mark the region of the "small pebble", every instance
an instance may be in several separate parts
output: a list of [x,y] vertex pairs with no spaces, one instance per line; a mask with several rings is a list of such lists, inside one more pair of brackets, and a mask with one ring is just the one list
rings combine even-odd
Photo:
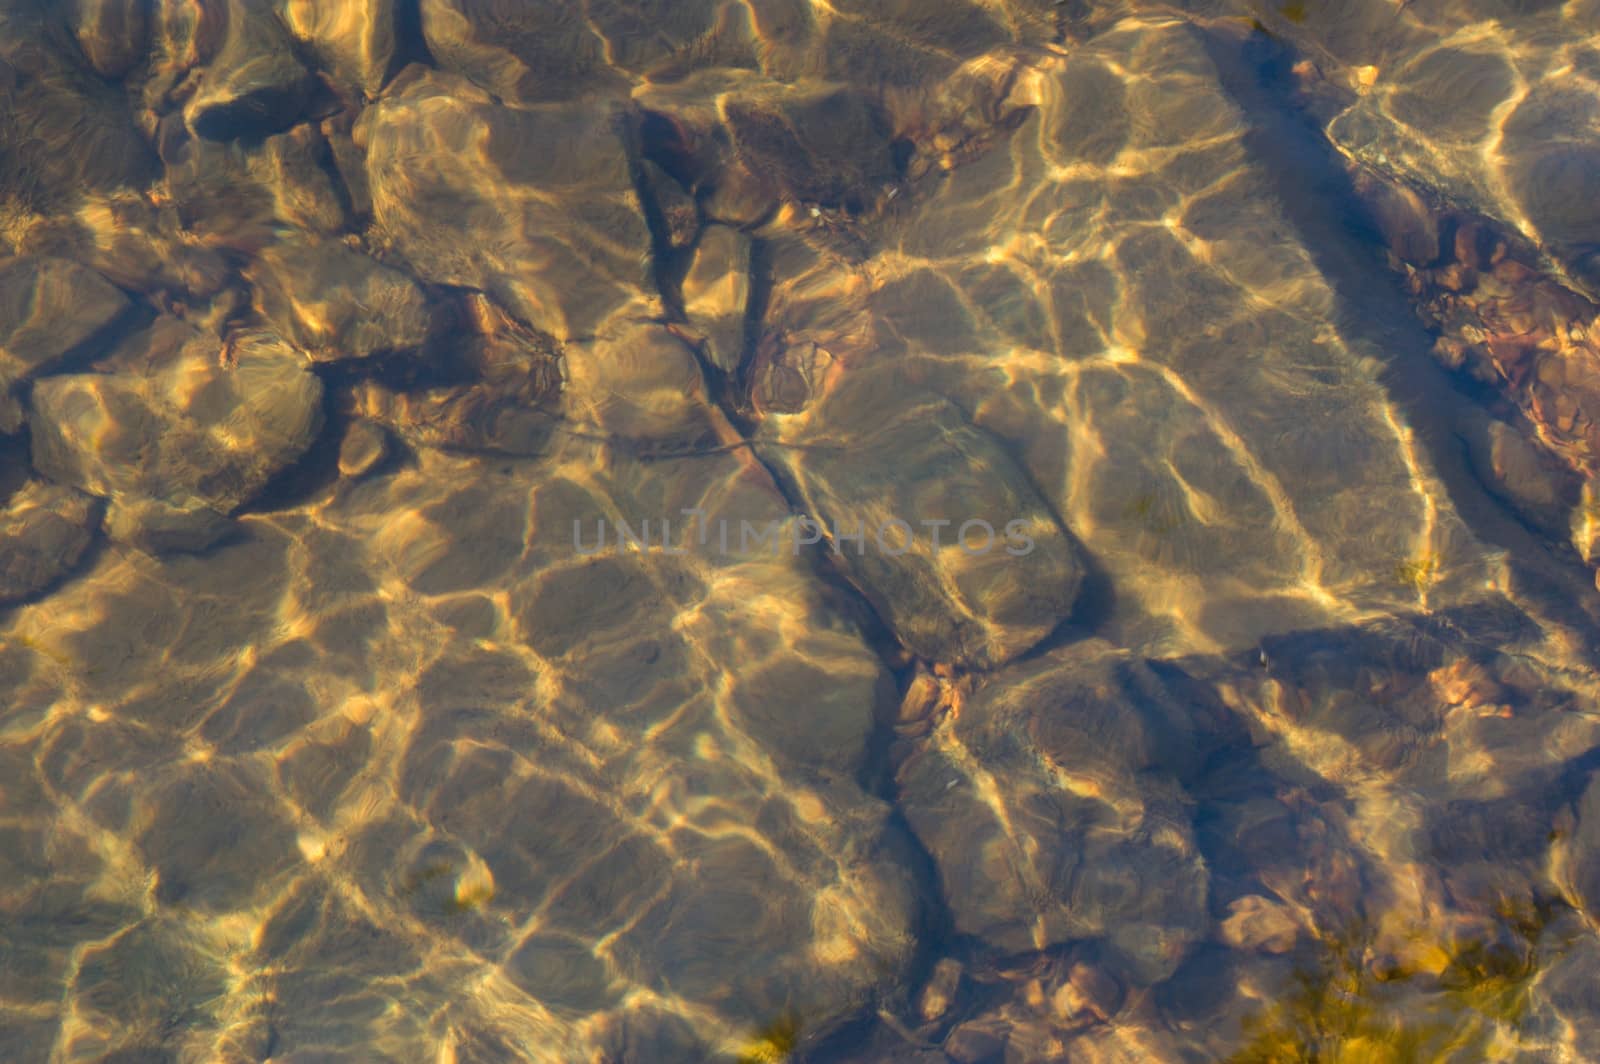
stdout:
[[383,428],[370,421],[356,421],[351,424],[345,435],[340,448],[338,463],[340,475],[349,478],[358,478],[369,472],[384,460],[389,452],[389,443],[387,434]]

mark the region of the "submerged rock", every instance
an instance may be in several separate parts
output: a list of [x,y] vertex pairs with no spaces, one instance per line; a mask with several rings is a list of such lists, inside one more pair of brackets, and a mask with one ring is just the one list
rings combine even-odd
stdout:
[[775,183],[786,195],[795,200],[857,210],[874,201],[899,177],[887,116],[867,94],[850,89],[833,88],[809,90],[791,89],[763,94],[750,92],[732,95],[723,106],[723,116],[737,156],[744,168]]
[[603,319],[631,299],[647,279],[645,253],[650,240],[633,185],[618,112],[606,104],[580,103],[517,109],[499,106],[450,75],[414,71],[387,96],[367,109],[356,129],[357,140],[365,145],[376,235],[427,281],[485,290],[524,322],[563,341],[592,335]]
[[706,355],[710,362],[726,373],[733,373],[738,367],[745,341],[745,321],[752,279],[751,242],[747,235],[727,226],[713,225],[704,230],[693,253],[693,263],[681,286],[685,310],[691,324],[703,337]]
[[434,325],[425,295],[405,274],[380,264],[339,241],[302,240],[275,244],[263,250],[250,272],[261,311],[274,328],[320,362],[367,358],[377,353],[413,351],[424,345]]
[[1594,775],[1576,805],[1575,820],[1570,839],[1563,840],[1566,888],[1573,902],[1592,920],[1600,917],[1600,775]]
[[149,22],[147,0],[70,0],[66,5],[69,20],[77,42],[96,73],[110,79],[120,78],[144,57],[148,44]]
[[130,195],[115,195],[88,201],[78,211],[81,239],[72,243],[72,255],[123,289],[145,293],[158,302],[167,297],[202,303],[217,294],[229,280],[232,267],[217,249],[204,244],[184,228],[176,208],[169,203],[158,208],[142,197]]
[[51,478],[102,496],[122,495],[149,498],[185,509],[198,502],[227,515],[252,499],[271,478],[302,455],[320,430],[323,417],[321,384],[292,349],[270,333],[250,333],[234,339],[232,365],[221,365],[214,339],[196,333],[171,360],[138,372],[57,376],[37,382],[31,398],[34,466]]
[[1536,438],[1526,425],[1521,431],[1504,421],[1485,416],[1457,428],[1467,448],[1473,471],[1488,489],[1540,530],[1561,540],[1569,535],[1574,507],[1579,503],[1581,493],[1578,478],[1559,458],[1531,442]]
[[1195,752],[1183,705],[1144,664],[1102,646],[1081,645],[999,673],[961,708],[951,724],[902,765],[898,777],[906,818],[933,858],[958,929],[1001,951],[1023,953],[1077,940],[1097,939],[1114,970],[1144,986],[1169,977],[1209,928],[1206,865],[1197,848],[1175,773],[1193,767]]
[[8,604],[39,593],[75,567],[88,549],[100,522],[100,508],[92,498],[71,488],[33,481],[13,495],[0,514],[0,604]]
[[324,168],[324,160],[331,158],[328,146],[317,127],[306,123],[286,132],[265,138],[258,149],[250,153],[249,167],[253,177],[269,191],[275,202],[275,215],[281,222],[315,234],[328,235],[342,232],[348,224],[339,193],[328,170]]
[[115,323],[131,305],[122,292],[94,271],[69,260],[47,257],[24,257],[0,265],[0,389],[22,379],[48,374],[75,355],[92,354],[92,347],[106,337],[107,328]]
[[[1070,613],[1084,570],[1064,530],[1004,450],[982,431],[966,423],[954,406],[936,396],[908,397],[889,373],[862,369],[839,390],[856,389],[851,408],[825,405],[784,425],[782,436],[758,444],[759,453],[791,482],[798,498],[826,531],[827,550],[907,648],[926,659],[977,668],[994,668],[1032,648]],[[897,393],[892,408],[873,403],[891,392]]]
[[1454,239],[1432,268],[1407,271],[1406,283],[1422,319],[1441,333],[1433,352],[1441,361],[1497,388],[1520,412],[1532,443],[1582,479],[1600,476],[1600,348],[1600,305],[1571,290],[1544,269],[1538,252],[1522,239],[1480,216],[1445,213]]
[[291,39],[270,8],[240,0],[227,0],[226,27],[221,49],[207,67],[207,76],[188,108],[188,122],[196,134],[210,140],[227,140],[278,132],[295,123],[309,100],[316,80],[295,56]]
[[421,0],[421,28],[430,53],[442,68],[462,75],[511,103],[523,105],[605,95],[620,96],[641,76],[674,81],[698,69],[717,66],[756,67],[761,42],[754,38],[745,6],[713,0],[676,0],[668,5],[646,0],[623,0],[581,8],[560,0]]
[[444,69],[458,73],[505,99],[522,104],[564,100],[620,88],[624,83],[618,72],[607,65],[604,42],[583,10],[562,0],[421,0],[421,28],[430,52]]
[[395,62],[398,46],[396,21],[398,4],[391,0],[277,0],[284,26],[296,40],[307,46],[336,82],[353,89],[369,99],[377,95]]
[[385,462],[392,452],[392,446],[389,436],[382,427],[370,421],[357,420],[348,427],[341,442],[338,459],[338,466],[341,476],[352,478],[363,477]]
[[[1321,11],[1293,21],[1266,14],[1267,26],[1316,61],[1299,64],[1303,89],[1352,172],[1356,190],[1370,206],[1398,262],[1409,266],[1407,281],[1428,324],[1442,332],[1440,354],[1452,368],[1463,366],[1505,391],[1537,428],[1539,441],[1587,477],[1595,475],[1600,447],[1593,379],[1600,370],[1600,338],[1592,336],[1600,292],[1600,151],[1593,142],[1600,101],[1593,79],[1574,75],[1573,35],[1599,26],[1594,6],[1517,5],[1497,14],[1494,35],[1476,37],[1465,29],[1482,17],[1469,7],[1414,6],[1364,0],[1333,16]],[[1364,38],[1351,24],[1384,28]]]
[[73,198],[81,193],[147,185],[157,169],[154,154],[133,123],[128,102],[119,88],[83,69],[83,58],[53,20],[54,5],[9,4],[0,9],[0,202],[6,212],[18,206],[45,211],[69,207]]
[[662,326],[623,318],[591,342],[567,345],[565,355],[566,381],[563,393],[567,416],[590,431],[618,439],[680,448],[702,443],[713,435],[713,422],[700,369],[688,344]]
[[356,387],[353,410],[384,426],[413,446],[530,456],[546,453],[556,422],[557,399],[561,390],[561,345],[515,321],[485,296],[474,294],[464,298],[457,322],[445,328],[432,362],[400,367],[399,381],[366,380]]
[[212,548],[236,530],[236,523],[209,506],[196,503],[174,505],[160,499],[136,498],[114,498],[107,513],[106,530],[109,539],[133,546],[152,555],[199,554]]

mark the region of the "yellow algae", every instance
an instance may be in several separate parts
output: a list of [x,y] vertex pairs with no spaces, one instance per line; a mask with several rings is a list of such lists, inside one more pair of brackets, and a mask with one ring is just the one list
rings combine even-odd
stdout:
[[1414,558],[1396,564],[1394,575],[1396,580],[1419,593],[1425,592],[1437,580],[1438,562],[1436,556],[1430,552],[1422,552]]
[[761,1030],[754,1041],[742,1049],[737,1057],[738,1064],[782,1064],[797,1047],[800,1028],[799,1020],[792,1015],[785,1015]]

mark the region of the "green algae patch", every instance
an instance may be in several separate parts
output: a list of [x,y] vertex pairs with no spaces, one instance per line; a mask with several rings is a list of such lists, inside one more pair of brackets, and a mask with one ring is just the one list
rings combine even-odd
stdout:
[[1286,996],[1244,1022],[1245,1045],[1227,1059],[1232,1064],[1384,1064],[1510,1059],[1514,1043],[1511,1028],[1526,1014],[1529,989],[1540,967],[1536,941],[1556,910],[1544,903],[1503,903],[1496,907],[1499,936],[1454,942],[1418,934],[1406,946],[1411,963],[1374,959],[1375,935],[1365,926],[1325,940],[1327,950],[1318,963],[1298,973]]

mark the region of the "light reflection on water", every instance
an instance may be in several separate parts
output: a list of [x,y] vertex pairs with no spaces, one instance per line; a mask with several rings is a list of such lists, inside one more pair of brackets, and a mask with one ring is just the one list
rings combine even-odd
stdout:
[[[144,9],[107,1],[53,22],[23,4],[1,15],[0,324],[0,593],[0,1046],[5,1060],[545,1061],[1586,1060],[1600,1052],[1595,970],[1600,841],[1589,394],[1600,227],[1581,199],[1600,114],[1594,3],[1536,10],[1380,0],[1348,5],[759,2],[511,7],[287,4],[271,18],[242,4]],[[1029,551],[970,551],[953,532],[975,517],[1028,537]],[[668,522],[676,544],[577,543],[574,531]],[[679,522],[766,532],[772,547],[729,550]],[[94,147],[96,166],[67,181],[54,157]],[[897,520],[917,530],[904,552],[869,532]]]

